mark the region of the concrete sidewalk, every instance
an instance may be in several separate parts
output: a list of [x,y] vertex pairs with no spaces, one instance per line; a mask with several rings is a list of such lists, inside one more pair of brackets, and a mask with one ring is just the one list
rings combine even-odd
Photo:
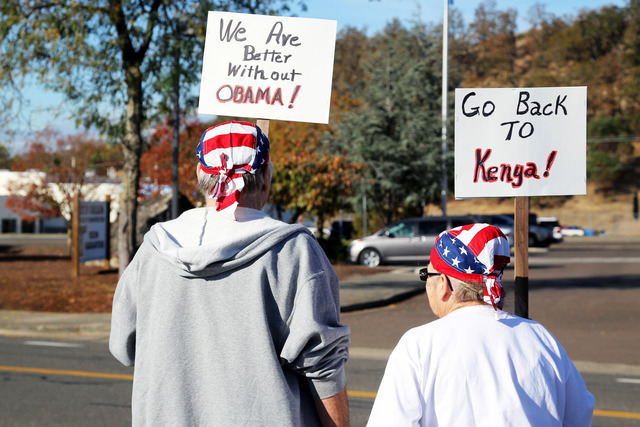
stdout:
[[[0,310],[0,336],[25,337],[47,339],[67,339],[106,342],[109,336],[111,315],[107,313],[95,313],[79,314],[35,312]],[[418,278],[417,269],[412,267],[395,269],[388,273],[382,273],[357,277],[342,281],[340,292],[342,313],[388,305],[424,292],[424,284]]]
[[414,267],[398,268],[388,273],[382,273],[351,278],[347,280],[341,281],[340,288],[341,308],[341,312],[348,312],[385,306],[411,297],[425,292],[425,283],[420,280],[418,274],[419,268]]

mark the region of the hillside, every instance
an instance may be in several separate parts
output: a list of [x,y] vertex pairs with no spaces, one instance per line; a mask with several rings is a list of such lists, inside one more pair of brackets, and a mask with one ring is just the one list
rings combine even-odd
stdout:
[[[530,212],[535,213],[539,216],[549,216],[558,218],[561,224],[578,226],[588,229],[603,230],[608,235],[622,236],[627,235],[640,236],[640,221],[635,221],[633,217],[633,193],[612,195],[605,197],[593,189],[590,184],[587,191],[587,195],[560,197],[530,197]],[[478,199],[450,200],[447,205],[447,211],[449,215],[490,213],[510,213],[514,211],[514,198],[480,198]],[[430,205],[426,211],[426,215],[441,215],[441,205]]]

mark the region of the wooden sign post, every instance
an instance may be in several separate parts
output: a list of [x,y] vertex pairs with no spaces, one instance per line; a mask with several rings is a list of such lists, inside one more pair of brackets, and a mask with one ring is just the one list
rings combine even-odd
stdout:
[[528,307],[528,290],[529,286],[528,281],[529,277],[528,258],[529,213],[529,197],[515,197],[514,218],[515,222],[514,263],[514,304],[515,314],[524,318],[529,318]]
[[77,278],[79,275],[79,254],[80,214],[80,192],[78,189],[73,197],[71,223],[71,229],[72,245],[71,252],[72,276]]
[[256,125],[261,129],[265,136],[269,137],[269,133],[270,121],[265,119],[257,119],[256,121]]
[[529,317],[528,298],[528,288],[529,196],[571,195],[586,194],[586,87],[559,87],[555,88],[497,88],[455,89],[455,199],[485,197],[515,197],[514,216],[515,247],[514,251],[515,279],[515,314],[524,317]]

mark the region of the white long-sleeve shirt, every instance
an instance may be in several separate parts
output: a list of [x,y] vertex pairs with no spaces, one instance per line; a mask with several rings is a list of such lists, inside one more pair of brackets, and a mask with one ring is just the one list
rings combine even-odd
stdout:
[[590,426],[595,398],[587,391],[584,381],[558,341],[539,323],[501,312],[497,321],[492,306],[472,306],[459,309],[438,320],[410,330],[403,336],[390,356],[367,426],[546,426]]

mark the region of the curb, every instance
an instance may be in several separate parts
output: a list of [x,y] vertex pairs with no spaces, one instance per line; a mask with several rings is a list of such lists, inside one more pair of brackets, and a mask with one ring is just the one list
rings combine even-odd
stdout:
[[[108,340],[110,332],[110,322],[63,322],[61,323],[54,321],[50,323],[34,322],[28,322],[20,324],[15,323],[11,323],[0,326],[0,336],[9,337],[47,338],[54,339],[59,339],[70,338],[80,340]],[[417,288],[396,294],[390,297],[344,305],[340,307],[340,313],[348,313],[362,310],[378,308],[401,302],[413,297],[424,293],[424,289]],[[46,313],[37,313],[41,315]]]
[[[108,340],[110,333],[110,313],[50,313],[42,312],[4,311],[0,310],[0,336],[38,338],[86,340]],[[356,278],[352,284],[352,288],[348,290],[349,295],[340,306],[340,313],[347,313],[383,307],[400,302],[424,293],[424,286],[415,287],[399,286],[402,274],[415,273],[416,268],[400,268],[390,271],[388,278],[378,277],[383,285],[376,284],[373,289],[367,286],[371,279],[370,275]],[[348,279],[340,284],[350,283]]]
[[32,338],[52,340],[94,341],[101,342],[105,342],[109,340],[110,331],[110,327],[90,328],[79,327],[72,330],[66,330],[63,328],[40,328],[42,327],[30,328],[19,327],[14,329],[4,328],[0,329],[0,336],[11,338]]
[[424,289],[420,288],[416,288],[416,289],[397,294],[393,296],[388,298],[360,303],[355,303],[343,306],[341,306],[340,311],[341,313],[345,313],[362,310],[382,307],[386,306],[406,300],[414,296],[425,293]]

